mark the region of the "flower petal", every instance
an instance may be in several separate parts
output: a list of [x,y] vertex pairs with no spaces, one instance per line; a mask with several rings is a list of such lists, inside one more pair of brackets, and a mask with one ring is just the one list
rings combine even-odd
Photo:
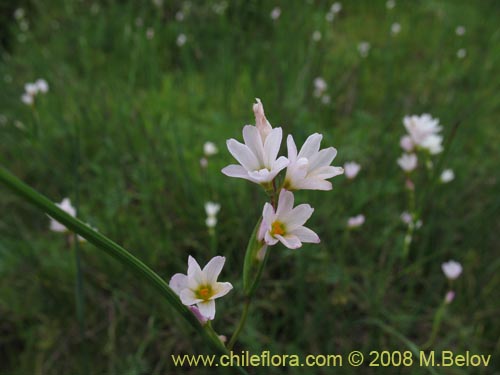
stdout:
[[197,298],[194,292],[190,289],[186,288],[181,291],[179,296],[183,304],[189,306],[200,302],[202,299]]
[[213,284],[217,282],[217,279],[224,265],[225,261],[225,257],[221,256],[216,256],[209,261],[203,269],[203,274],[204,272],[205,279],[208,284]]
[[291,164],[292,163],[297,159],[297,148],[292,135],[288,135],[287,140],[288,160],[289,158]]
[[246,169],[250,171],[260,169],[259,161],[256,156],[250,149],[249,147],[233,139],[229,139],[227,142],[228,149],[235,159]]
[[188,270],[187,274],[188,280],[188,287],[192,289],[196,289],[198,285],[206,283],[205,282],[204,278],[200,267],[196,260],[191,256],[189,256],[188,259]]
[[214,290],[215,294],[212,297],[212,299],[215,299],[223,296],[230,292],[233,288],[232,284],[228,282],[217,282],[215,285]]
[[314,211],[314,209],[308,204],[301,204],[296,207],[283,218],[287,231],[287,232],[291,232],[296,228],[302,225],[310,218]]
[[226,175],[226,176],[238,178],[249,179],[249,176],[248,172],[244,167],[240,165],[232,164],[222,169],[222,173]]
[[292,231],[290,234],[296,235],[299,239],[301,242],[308,243],[317,243],[321,242],[319,237],[315,232],[308,228],[303,226],[300,226]]
[[287,215],[288,213],[292,211],[293,206],[294,202],[294,197],[293,193],[284,189],[282,189],[279,196],[278,204],[276,214],[278,218],[278,220],[283,217]]
[[250,125],[245,125],[243,129],[243,138],[245,143],[258,159],[260,164],[264,164],[264,144],[258,129],[254,126]]
[[282,138],[282,129],[279,127],[273,129],[266,138],[264,145],[264,165],[270,169],[274,163],[276,159],[279,152]]
[[310,158],[309,161],[310,163],[309,170],[314,170],[320,167],[327,166],[329,166],[337,154],[337,150],[333,147],[330,147],[325,149],[321,150]]
[[198,301],[197,306],[201,314],[210,320],[213,320],[215,316],[215,301],[213,300],[207,300],[209,301],[205,301],[199,302]]
[[290,234],[284,235],[286,236],[277,235],[276,238],[278,238],[283,245],[290,249],[295,249],[299,248],[303,245],[302,244],[298,237],[294,235]]
[[322,139],[322,135],[318,133],[314,133],[307,138],[302,147],[298,155],[298,158],[303,157],[304,157],[308,159],[310,158],[319,151],[320,145]]
[[188,279],[186,275],[184,274],[178,273],[174,275],[173,275],[169,282],[169,287],[173,290],[178,296],[182,290],[187,288],[188,284]]

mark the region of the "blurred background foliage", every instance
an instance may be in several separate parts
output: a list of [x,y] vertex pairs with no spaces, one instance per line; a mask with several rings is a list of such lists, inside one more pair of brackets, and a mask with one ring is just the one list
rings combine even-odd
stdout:
[[[455,284],[457,296],[447,310],[434,348],[494,355],[492,367],[473,370],[484,375],[499,367],[500,337],[499,185],[498,162],[500,90],[500,7],[497,1],[434,0],[396,1],[392,10],[382,1],[345,1],[332,23],[325,18],[332,4],[328,1],[146,1],[30,0],[0,2],[0,158],[1,164],[57,203],[65,196],[77,204],[78,216],[135,254],[168,280],[174,273],[185,272],[189,253],[203,264],[216,254],[228,258],[220,280],[233,282],[236,290],[218,302],[215,329],[229,337],[241,313],[241,270],[245,245],[266,199],[259,186],[221,175],[220,168],[233,162],[224,145],[227,138],[241,139],[242,125],[254,123],[251,107],[255,97],[261,98],[272,126],[280,126],[300,144],[314,131],[324,134],[323,145],[338,148],[334,166],[355,159],[363,170],[353,181],[337,176],[332,192],[297,192],[297,201],[310,203],[316,210],[308,225],[322,237],[321,245],[306,245],[297,252],[275,246],[238,348],[284,354],[347,353],[351,350],[407,350],[403,342],[366,319],[382,321],[419,346],[429,339],[434,314],[448,288],[440,264],[451,258],[461,262],[465,271]],[[75,254],[61,235],[48,231],[48,218],[0,186],[0,374],[154,374],[179,373],[170,360],[170,353],[204,353],[204,345],[165,303],[119,265],[88,244],[81,244],[85,303],[85,327],[82,339],[75,313]],[[446,141],[458,127],[443,165],[455,170],[455,181],[434,187],[425,202],[422,227],[417,233],[407,259],[401,257],[405,227],[399,218],[406,205],[403,174],[396,163],[404,115],[428,112],[441,120]],[[24,83],[44,77],[51,87],[47,94],[37,96],[33,107],[21,103]],[[214,241],[206,230],[204,204],[208,199],[222,203]],[[315,77],[324,77],[331,101],[325,104],[313,95]],[[208,159],[207,169],[200,166],[205,141],[213,141],[221,151]],[[367,222],[357,231],[346,231],[346,218],[361,213]],[[369,56],[361,57],[357,45],[364,40],[370,43]],[[468,374],[470,369],[454,368],[441,373]],[[423,368],[403,368],[400,373],[421,374]],[[274,7],[281,7],[281,16],[274,21],[270,16]],[[401,24],[400,34],[390,34],[392,23]],[[417,180],[417,195],[430,182]],[[304,373],[293,369],[272,369],[277,373]],[[183,370],[192,374],[209,372],[200,368]],[[460,24],[467,30],[461,37],[455,31]],[[457,57],[458,49],[466,49],[465,59]],[[331,373],[331,369],[317,368],[314,373]],[[386,373],[365,367],[363,373]],[[314,31],[322,33],[319,41],[312,40]],[[24,16],[14,16],[22,8]]]

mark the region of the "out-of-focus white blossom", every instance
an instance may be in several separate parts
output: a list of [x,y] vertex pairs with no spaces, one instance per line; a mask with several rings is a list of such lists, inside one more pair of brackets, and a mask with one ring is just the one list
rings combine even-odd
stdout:
[[398,23],[393,23],[391,26],[391,33],[392,35],[396,35],[400,33],[401,29],[401,25]]
[[456,261],[452,260],[449,261],[442,264],[442,270],[446,277],[450,280],[454,280],[459,277],[462,272],[462,267],[460,263]]
[[439,124],[439,120],[433,118],[428,114],[424,114],[420,116],[412,115],[414,116],[405,116],[403,120],[404,125],[414,145],[427,150],[432,154],[437,154],[442,152],[442,136],[437,134],[443,129]]
[[408,135],[404,135],[406,136],[401,137],[400,141],[400,145],[403,149],[404,151],[409,152],[413,150],[414,149],[414,145],[412,140],[410,136]]
[[213,228],[216,226],[217,222],[217,215],[220,210],[220,204],[213,202],[206,202],[205,205],[205,211],[207,215],[206,222],[206,226],[209,228]]
[[218,149],[216,145],[212,142],[208,141],[204,143],[203,148],[204,155],[207,157],[215,155],[218,153]]
[[25,14],[25,10],[22,8],[17,8],[14,12],[14,18],[19,21],[20,20],[24,18]]
[[449,169],[446,169],[445,171],[444,169],[440,176],[440,181],[443,183],[447,183],[453,180],[455,176],[453,170]]
[[334,2],[330,8],[330,11],[335,14],[339,13],[342,9],[342,4],[339,2]]
[[[69,198],[64,198],[60,203],[56,203],[57,206],[64,211],[73,217],[76,217],[76,209],[73,207]],[[50,230],[56,232],[67,232],[68,230],[65,226],[49,216],[50,220]]]
[[363,225],[365,221],[365,217],[363,214],[359,214],[359,215],[352,217],[349,218],[347,222],[347,226],[351,229],[359,227]]
[[279,7],[275,7],[271,12],[270,15],[271,19],[276,21],[280,17],[281,13],[281,9]]
[[323,95],[327,88],[327,84],[325,80],[321,77],[318,77],[313,80],[314,85],[314,96],[316,97],[320,97]]
[[455,296],[455,292],[451,290],[446,293],[445,298],[444,300],[446,304],[449,304],[454,300]]
[[179,34],[176,40],[176,44],[180,47],[181,47],[187,42],[187,38],[185,34],[181,33],[182,34]]
[[330,103],[331,99],[330,95],[326,94],[324,94],[321,98],[321,102],[326,105]]
[[466,28],[464,26],[460,25],[456,27],[455,32],[457,36],[461,36],[465,35],[466,31]]
[[462,48],[457,51],[457,57],[460,59],[462,59],[466,57],[467,53],[466,49]]
[[361,165],[353,161],[350,162],[346,162],[344,165],[344,170],[345,176],[349,179],[354,179],[357,175],[361,169]]
[[403,222],[404,223],[408,225],[413,221],[413,217],[412,216],[408,211],[404,211],[401,215],[400,217]]
[[321,32],[317,30],[313,32],[312,37],[313,41],[318,42],[321,40],[322,36]]
[[412,154],[408,154],[404,153],[397,161],[398,165],[406,172],[410,172],[414,170],[417,166],[417,155],[413,153]]
[[35,96],[38,92],[38,87],[36,83],[26,83],[24,87],[26,94],[33,96]]
[[369,42],[363,41],[358,44],[358,51],[361,57],[365,58],[368,56],[371,46]]
[[390,10],[391,9],[393,9],[396,5],[396,1],[394,0],[388,0],[386,3],[386,8]]
[[183,12],[182,11],[178,11],[177,13],[176,11],[175,17],[177,21],[182,22],[185,18],[185,16]]
[[155,34],[155,33],[154,29],[150,27],[146,31],[146,36],[148,40],[150,40],[154,38]]
[[326,21],[331,23],[331,21],[332,23],[335,17],[335,14],[334,13],[330,11],[331,12],[328,12],[325,16]]
[[26,93],[25,93],[21,96],[21,100],[24,104],[29,105],[33,105],[34,103],[34,96],[30,95]]

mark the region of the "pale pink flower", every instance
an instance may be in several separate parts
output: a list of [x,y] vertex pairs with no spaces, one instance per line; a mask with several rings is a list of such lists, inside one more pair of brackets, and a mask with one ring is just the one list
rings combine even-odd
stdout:
[[455,292],[451,290],[447,292],[445,296],[445,303],[448,304],[449,304],[454,300],[455,296]]
[[414,116],[405,116],[403,120],[404,125],[414,145],[427,150],[432,154],[440,153],[443,149],[441,144],[442,142],[442,136],[437,134],[443,129],[439,124],[439,120],[433,118],[428,114],[424,114],[420,116],[412,115]]
[[218,153],[218,149],[216,145],[212,142],[208,141],[204,143],[203,148],[204,155],[208,157],[208,156],[212,156],[217,154]]
[[319,243],[320,240],[317,234],[303,225],[311,216],[314,210],[309,204],[301,204],[294,208],[294,196],[292,192],[282,189],[280,193],[276,211],[271,204],[265,203],[262,216],[262,221],[258,235],[259,239],[264,241],[268,245],[274,245],[279,241],[288,248],[293,249],[301,248],[302,243]]
[[46,94],[49,90],[49,86],[46,80],[42,79],[37,79],[37,81],[35,83],[38,92]]
[[272,20],[276,21],[279,18],[281,14],[281,9],[279,7],[275,7],[271,12],[270,16]]
[[444,169],[440,176],[440,181],[443,183],[447,183],[453,180],[455,176],[453,170],[449,169],[446,169],[445,171]]
[[410,172],[414,170],[417,166],[418,158],[417,160],[417,155],[413,153],[412,154],[408,154],[404,153],[397,161],[398,165],[406,172]]
[[363,214],[359,214],[359,215],[352,217],[349,218],[347,224],[348,228],[352,229],[355,228],[359,227],[364,224],[365,220],[365,216]]
[[401,137],[400,141],[400,145],[403,149],[404,151],[409,152],[413,151],[414,147],[413,141],[409,135],[404,135],[406,136]]
[[320,150],[320,145],[322,138],[321,134],[315,133],[307,138],[299,153],[297,153],[297,148],[293,139],[292,135],[288,135],[287,141],[289,166],[288,164],[284,185],[286,189],[291,190],[307,189],[310,190],[332,190],[332,183],[326,180],[341,174],[344,172],[343,167],[335,167],[330,165],[336,156],[337,150],[332,147],[326,149]]
[[442,268],[443,272],[445,275],[449,280],[453,280],[459,277],[462,271],[462,267],[460,263],[456,261],[452,260],[449,261],[442,264]]
[[358,163],[351,161],[353,162],[346,162],[344,165],[344,170],[345,176],[349,179],[354,179],[357,175],[361,169],[360,163],[359,165]]
[[[227,282],[216,282],[225,262],[225,257],[217,256],[211,259],[202,270],[199,265],[193,257],[189,255],[188,262],[188,268],[187,275],[179,273],[175,274],[170,280],[169,285],[172,290],[179,296],[183,304],[187,306],[191,306],[196,305],[201,315],[209,320],[213,320],[215,316],[215,299],[219,298],[227,294],[233,287],[231,283]],[[196,315],[198,313],[192,310]]]

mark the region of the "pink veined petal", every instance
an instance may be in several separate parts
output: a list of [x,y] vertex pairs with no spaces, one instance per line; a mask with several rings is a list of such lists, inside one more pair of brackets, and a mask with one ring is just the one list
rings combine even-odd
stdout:
[[213,300],[207,300],[209,301],[205,301],[199,302],[198,301],[197,306],[201,314],[210,320],[213,320],[215,316],[215,301]]
[[186,275],[184,274],[178,273],[174,275],[173,275],[169,282],[169,285],[172,290],[178,295],[179,295],[181,291],[187,288],[188,284],[188,279]]
[[218,277],[220,273],[221,272],[225,262],[225,257],[220,256],[216,256],[209,261],[203,269],[203,272],[205,277],[205,281],[209,284],[217,283],[216,282]]
[[287,234],[284,236],[278,235],[276,236],[279,240],[281,242],[288,248],[291,249],[295,249],[299,248],[303,245],[302,244],[298,237],[292,234]]
[[267,136],[264,145],[264,165],[269,168],[271,168],[273,164],[276,159],[279,152],[282,138],[282,129],[279,127],[273,129]]
[[179,297],[180,295],[181,302],[185,305],[189,306],[197,303],[203,300],[198,298],[197,298],[194,292],[190,289],[185,288],[181,291]]
[[293,163],[297,158],[297,148],[292,135],[288,135],[287,140],[288,160],[289,158],[290,163]]
[[322,139],[322,135],[318,133],[314,133],[307,138],[302,147],[298,155],[298,158],[303,157],[304,157],[308,159],[310,158],[319,151],[320,145]]
[[235,159],[246,169],[250,171],[260,169],[259,162],[257,158],[250,149],[249,147],[233,139],[229,139],[227,142],[228,149]]
[[310,163],[309,170],[313,170],[317,168],[330,165],[337,154],[337,150],[333,147],[329,147],[329,148],[321,150],[316,154],[312,156],[309,160]]
[[245,125],[243,129],[243,138],[245,143],[258,159],[260,165],[264,165],[264,144],[258,129],[254,126],[250,125]]
[[303,225],[311,216],[315,210],[308,204],[301,204],[296,207],[283,218],[287,231],[292,231],[296,228]]
[[215,293],[212,297],[212,299],[220,298],[230,292],[233,288],[232,284],[228,282],[217,282],[214,289]]
[[292,210],[294,202],[294,197],[293,193],[284,189],[282,189],[279,196],[276,214],[279,221],[282,217],[286,217],[287,214]]
[[232,164],[222,169],[222,173],[226,175],[226,176],[238,178],[249,179],[249,176],[248,172],[244,167],[240,165]]
[[290,234],[296,235],[298,237],[301,242],[308,243],[319,243],[320,239],[318,235],[313,231],[306,227],[302,226],[293,230]]

